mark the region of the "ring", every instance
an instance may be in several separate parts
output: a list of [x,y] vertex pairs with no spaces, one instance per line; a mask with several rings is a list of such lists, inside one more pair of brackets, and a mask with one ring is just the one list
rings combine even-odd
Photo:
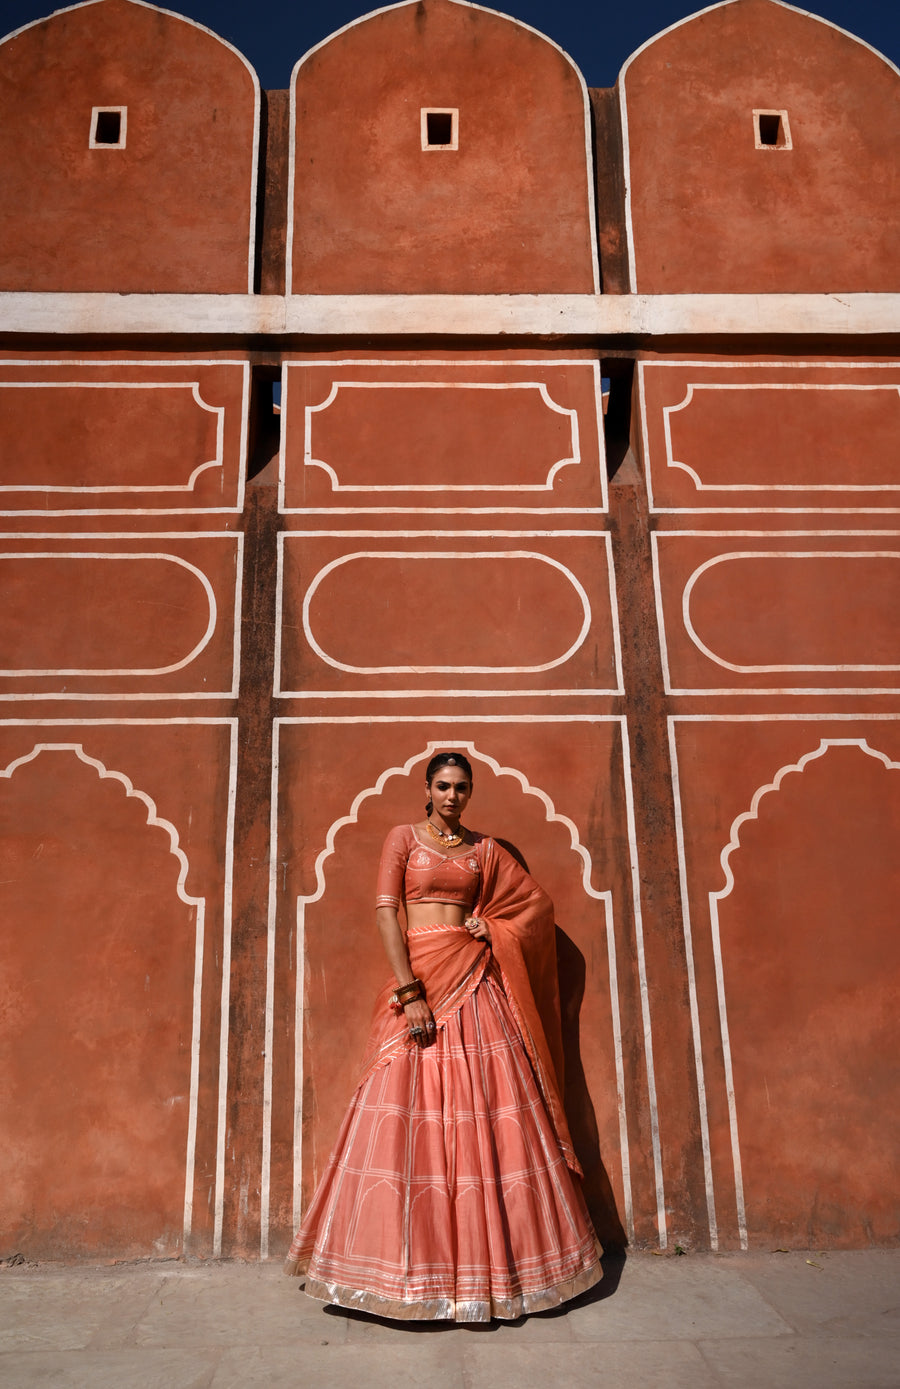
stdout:
[[429,1021],[426,1026],[429,1032],[435,1030],[435,1025],[434,1021]]
[[424,1030],[421,1026],[416,1026],[410,1029],[410,1035],[415,1037],[424,1035]]

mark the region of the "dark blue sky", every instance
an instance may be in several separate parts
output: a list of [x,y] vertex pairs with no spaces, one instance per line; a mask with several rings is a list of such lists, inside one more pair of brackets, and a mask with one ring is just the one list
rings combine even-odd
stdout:
[[[295,59],[334,30],[376,7],[363,0],[184,0],[168,7],[204,24],[238,47],[255,67],[264,88],[287,87]],[[687,0],[634,0],[604,5],[597,0],[510,0],[494,6],[546,33],[576,60],[590,86],[612,86],[623,62],[633,50],[656,33],[703,6]],[[900,67],[900,0],[818,0],[815,12],[874,46]],[[50,0],[0,0],[0,32],[5,33],[60,8]]]

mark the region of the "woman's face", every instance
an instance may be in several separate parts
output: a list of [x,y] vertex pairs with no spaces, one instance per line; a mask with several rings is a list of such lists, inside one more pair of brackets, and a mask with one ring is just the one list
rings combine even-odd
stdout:
[[461,768],[447,765],[438,769],[430,784],[426,783],[427,792],[433,803],[434,812],[450,820],[454,820],[462,816],[470,798],[472,789],[467,776]]

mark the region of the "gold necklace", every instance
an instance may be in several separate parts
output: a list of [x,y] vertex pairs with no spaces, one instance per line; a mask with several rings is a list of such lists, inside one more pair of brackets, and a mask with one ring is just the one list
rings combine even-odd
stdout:
[[460,825],[460,830],[454,835],[438,830],[429,819],[426,823],[428,831],[434,839],[446,847],[455,847],[464,841],[465,831]]

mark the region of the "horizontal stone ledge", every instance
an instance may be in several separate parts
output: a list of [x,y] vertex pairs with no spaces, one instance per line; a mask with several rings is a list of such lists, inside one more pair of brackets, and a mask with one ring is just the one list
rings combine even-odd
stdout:
[[303,296],[1,292],[0,297],[0,334],[54,336],[132,335],[321,337],[418,337],[521,336],[589,338],[762,335],[884,335],[900,332],[900,293],[666,295],[409,295]]

